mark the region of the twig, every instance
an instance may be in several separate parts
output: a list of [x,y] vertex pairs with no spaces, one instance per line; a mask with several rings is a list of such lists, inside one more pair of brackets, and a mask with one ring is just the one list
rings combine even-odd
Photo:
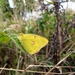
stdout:
[[19,68],[19,66],[22,61],[21,56],[21,52],[20,54],[17,66],[16,75],[18,75],[18,71],[17,71]]
[[74,75],[75,73],[75,72],[72,72],[68,75]]
[[[6,70],[10,71],[8,70],[12,71],[16,71],[17,70],[19,72],[24,72],[25,70],[16,69],[10,68],[0,68],[1,69]],[[43,74],[41,73],[45,74],[48,72],[40,71],[36,71],[26,70],[26,72],[35,73],[40,73]],[[61,73],[65,75],[66,74],[75,73],[75,72],[63,72],[65,73]],[[51,74],[61,74],[59,73],[51,72]]]
[[3,70],[6,66],[7,65],[6,63],[2,69],[1,68],[0,74],[1,74]]
[[17,69],[9,68],[0,68],[2,70],[14,71],[16,71],[23,72],[24,70]]

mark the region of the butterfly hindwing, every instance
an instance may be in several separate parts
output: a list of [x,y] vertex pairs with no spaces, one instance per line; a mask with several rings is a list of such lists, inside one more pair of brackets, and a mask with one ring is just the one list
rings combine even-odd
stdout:
[[33,34],[21,34],[19,37],[19,39],[21,43],[25,49],[29,54],[35,54],[36,53],[49,42],[48,41],[46,38]]

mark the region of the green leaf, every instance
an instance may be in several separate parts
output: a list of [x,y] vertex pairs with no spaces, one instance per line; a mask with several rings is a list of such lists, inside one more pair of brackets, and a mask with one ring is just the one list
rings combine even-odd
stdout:
[[4,44],[8,43],[10,40],[10,39],[4,32],[0,31],[0,42]]
[[44,29],[43,25],[39,25],[39,29],[42,31],[44,31]]
[[73,59],[75,59],[75,54],[71,54],[70,58],[71,57]]
[[11,37],[10,38],[16,45],[22,52],[25,52],[25,50],[18,39],[17,34],[12,33],[8,33],[7,36]]

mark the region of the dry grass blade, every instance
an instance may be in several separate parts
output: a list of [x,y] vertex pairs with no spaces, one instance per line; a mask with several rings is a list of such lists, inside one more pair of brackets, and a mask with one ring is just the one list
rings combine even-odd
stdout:
[[[70,51],[72,52],[67,53],[67,55],[61,60],[51,69],[44,75],[49,75],[54,68],[55,68],[60,64],[66,59],[73,53],[75,52],[75,51]],[[68,50],[72,49],[72,48],[75,44],[75,43],[68,49]]]

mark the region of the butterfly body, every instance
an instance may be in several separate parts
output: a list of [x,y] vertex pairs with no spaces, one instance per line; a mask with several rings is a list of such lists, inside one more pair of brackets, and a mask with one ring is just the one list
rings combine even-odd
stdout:
[[45,38],[41,36],[33,34],[20,34],[20,36],[18,38],[20,41],[25,50],[30,54],[35,54],[36,53],[43,47],[48,43],[48,40]]

